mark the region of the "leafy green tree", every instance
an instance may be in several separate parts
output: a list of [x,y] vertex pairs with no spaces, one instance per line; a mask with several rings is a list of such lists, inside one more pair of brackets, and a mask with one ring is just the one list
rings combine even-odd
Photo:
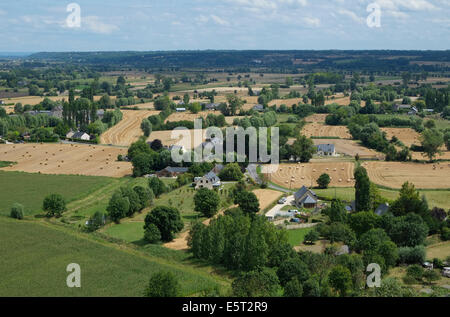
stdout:
[[155,197],[159,197],[162,194],[166,192],[167,192],[167,188],[163,181],[156,177],[153,177],[149,178],[149,186],[150,188],[153,192],[155,196]]
[[301,284],[298,280],[297,278],[294,278],[291,280],[285,285],[284,290],[284,296],[287,297],[302,297],[303,293],[303,288]]
[[317,179],[317,182],[319,186],[319,188],[324,189],[328,188],[329,185],[331,181],[330,176],[328,174],[324,173]]
[[304,241],[305,245],[307,243],[312,245],[313,244],[319,239],[319,233],[315,230],[310,230],[305,236]]
[[271,268],[267,268],[260,269],[244,273],[242,273],[238,278],[233,281],[232,286],[232,292],[233,296],[238,297],[274,297],[278,295],[280,288],[279,281],[276,274]]
[[352,229],[356,234],[358,236],[360,236],[366,232],[370,230],[378,227],[380,221],[379,218],[381,218],[374,213],[372,212],[359,212],[354,214],[350,215],[349,220],[349,224]]
[[352,286],[352,279],[351,272],[346,268],[340,265],[334,267],[331,271],[329,275],[329,281],[331,286],[338,292],[339,292],[340,296],[345,297],[351,288]]
[[307,163],[305,162],[309,162],[313,155],[316,151],[316,149],[312,140],[303,135],[299,135],[295,141],[291,148],[291,153],[302,162]]
[[320,281],[317,275],[313,275],[307,280],[302,284],[303,290],[303,297],[320,297],[321,295]]
[[180,286],[177,277],[173,273],[169,272],[159,272],[153,274],[150,279],[149,283],[144,293],[146,297],[176,297],[180,295]]
[[440,280],[440,274],[433,270],[426,270],[423,274],[423,278],[431,285],[433,281],[437,281]]
[[201,213],[208,218],[213,217],[217,213],[220,202],[220,198],[216,191],[207,189],[205,188],[201,188],[195,193],[194,198],[195,210]]
[[355,181],[355,203],[357,211],[369,211],[371,206],[370,197],[370,181],[365,168],[360,166],[355,169],[354,175]]
[[111,198],[107,207],[108,216],[109,216],[111,220],[117,223],[128,214],[130,207],[130,202],[128,198],[127,197],[123,197],[120,191],[116,191]]
[[244,175],[243,174],[239,165],[240,164],[235,163],[231,163],[227,165],[226,165],[220,173],[219,178],[224,181],[238,181],[242,179]]
[[140,204],[142,209],[143,208],[148,207],[152,202],[154,198],[154,195],[153,190],[147,187],[138,185],[133,188],[134,192],[136,193],[139,198]]
[[141,128],[144,133],[145,136],[148,137],[149,137],[152,132],[152,125],[150,121],[146,118],[145,120],[144,118],[141,124]]
[[150,243],[156,243],[160,241],[161,241],[161,234],[158,228],[155,224],[149,224],[145,229],[144,236],[144,240]]
[[334,199],[336,200],[333,200],[330,207],[325,209],[323,213],[329,216],[331,222],[345,222],[347,218],[347,212],[343,203],[338,199]]
[[398,197],[396,201],[395,200],[390,209],[390,211],[396,216],[403,216],[411,212],[416,214],[423,215],[428,213],[428,209],[423,200],[420,199],[420,194],[415,188],[414,184],[407,182],[403,184]]
[[421,265],[415,264],[413,265],[408,266],[406,271],[406,275],[411,278],[417,281],[421,281],[423,277],[424,273],[424,270]]
[[47,217],[51,217],[55,216],[59,217],[65,210],[66,212],[66,203],[64,199],[61,195],[57,194],[51,194],[44,199],[43,204],[43,210],[47,212]]
[[444,139],[443,135],[438,129],[434,128],[432,129],[427,129],[421,134],[420,139],[425,155],[429,158],[429,159],[431,163],[434,159],[436,155],[441,153],[440,149],[443,144],[444,144]]
[[304,282],[310,277],[310,273],[306,264],[298,257],[293,257],[295,258],[290,258],[282,262],[277,271],[278,277],[282,286],[285,286],[291,279],[296,278],[298,279],[300,283]]
[[175,234],[179,232],[183,229],[184,225],[183,221],[181,219],[180,213],[178,209],[172,207],[162,206],[155,207],[146,217],[144,229],[146,229],[152,224],[156,225],[159,230],[161,234],[161,240],[165,242],[169,242],[173,240]]
[[12,209],[11,207],[10,217],[13,218],[20,220],[22,220],[24,216],[24,206],[18,203],[14,203],[16,204],[13,204]]
[[[444,142],[447,149],[448,150],[450,151],[450,131],[449,129],[446,133],[445,131],[444,138]],[[449,107],[450,109],[450,106]]]
[[269,247],[265,241],[264,232],[264,224],[260,218],[258,219],[253,219],[251,226],[245,240],[244,252],[244,256],[243,260],[244,268],[249,271],[257,268],[265,266],[268,260]]
[[255,214],[259,212],[259,201],[255,194],[252,192],[244,191],[235,196],[235,204],[238,204],[242,211],[247,214]]
[[99,229],[104,223],[104,215],[102,212],[96,211],[89,219],[86,226],[87,231],[92,232],[93,232]]
[[395,218],[393,222],[389,228],[387,228],[387,232],[390,237],[398,246],[403,247],[413,247],[424,243],[426,238],[428,234],[428,228],[421,217],[418,214],[410,213],[403,217],[399,217]]

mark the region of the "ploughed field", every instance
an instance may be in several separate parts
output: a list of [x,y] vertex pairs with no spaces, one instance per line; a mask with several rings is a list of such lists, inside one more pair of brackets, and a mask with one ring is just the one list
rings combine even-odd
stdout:
[[30,143],[28,144],[0,145],[0,161],[18,162],[10,167],[5,167],[0,170],[7,171],[21,171],[31,173],[54,174],[77,175],[99,176],[120,177],[132,174],[132,168],[131,163],[117,161],[118,155],[126,155],[127,149],[85,144],[38,144]]
[[262,173],[267,175],[268,180],[282,187],[294,189],[304,186],[310,187],[314,187],[318,185],[316,181],[320,176],[325,173],[330,175],[331,181],[329,187],[350,187],[354,186],[354,180],[353,176],[354,172],[354,163],[350,162],[325,162],[323,163],[311,163],[285,164],[275,165],[269,165],[263,166]]
[[151,111],[143,110],[145,111],[135,110],[122,110],[123,115],[123,119],[117,124],[102,134],[100,140],[102,144],[109,144],[123,146],[128,146],[139,139],[139,137],[143,135],[141,128],[141,124],[143,119],[148,117],[159,113],[159,111]]

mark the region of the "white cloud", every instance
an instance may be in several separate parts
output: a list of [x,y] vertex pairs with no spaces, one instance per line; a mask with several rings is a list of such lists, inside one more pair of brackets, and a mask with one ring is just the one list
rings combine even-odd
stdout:
[[338,12],[341,15],[347,16],[351,18],[351,19],[357,23],[362,24],[364,23],[364,18],[360,17],[354,12],[349,10],[343,9],[339,9]]
[[308,26],[313,27],[319,27],[321,23],[320,19],[318,18],[308,17],[306,17],[301,20]]
[[222,26],[228,26],[231,24],[226,20],[216,15],[212,15],[214,14],[208,16],[202,15],[199,16],[195,19],[197,23],[201,24],[205,24],[209,22],[213,22],[215,24]]
[[119,30],[119,26],[102,22],[98,16],[85,16],[87,17],[82,17],[81,22],[81,27],[95,33],[102,34],[110,34],[115,31]]

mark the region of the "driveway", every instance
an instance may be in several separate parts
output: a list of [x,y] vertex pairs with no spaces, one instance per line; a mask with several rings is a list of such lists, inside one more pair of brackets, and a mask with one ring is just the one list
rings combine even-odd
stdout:
[[271,210],[266,213],[266,217],[270,217],[274,218],[277,213],[281,211],[284,207],[289,206],[293,207],[291,208],[293,209],[297,209],[293,204],[294,200],[294,196],[288,196],[287,199],[286,203],[282,204],[278,204],[271,209]]

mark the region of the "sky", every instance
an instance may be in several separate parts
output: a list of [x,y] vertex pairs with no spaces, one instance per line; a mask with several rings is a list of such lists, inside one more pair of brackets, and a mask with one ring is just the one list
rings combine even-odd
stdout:
[[[435,50],[450,49],[450,0],[146,0],[19,0],[11,1],[0,1],[0,52],[116,51],[133,50],[141,51],[164,50],[175,50],[234,49],[238,50],[255,49],[286,50],[323,49],[368,49]],[[77,10],[68,12],[67,5],[74,3],[79,7],[80,24],[76,24]]]

